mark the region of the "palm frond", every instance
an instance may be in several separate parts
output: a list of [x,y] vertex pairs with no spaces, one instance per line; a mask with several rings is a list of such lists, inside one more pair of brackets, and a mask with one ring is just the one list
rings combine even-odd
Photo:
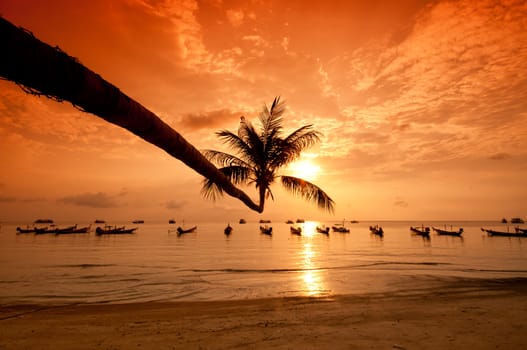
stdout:
[[[248,129],[247,137],[245,137],[246,140],[243,139],[239,136],[230,131],[226,130],[221,130],[216,133],[220,139],[232,149],[237,151],[241,158],[247,163],[255,163],[253,150],[254,146],[250,143],[254,140],[250,129]],[[258,136],[256,138],[258,143],[259,141]]]
[[334,202],[322,189],[315,185],[309,182],[299,178],[288,176],[281,176],[281,182],[285,189],[295,195],[298,195],[310,202],[316,203],[319,208],[327,211],[333,214],[334,210]]
[[251,124],[247,128],[246,138],[245,141],[247,145],[247,149],[242,150],[247,153],[246,156],[251,160],[253,164],[260,164],[266,160],[265,151],[265,144],[258,133]]
[[282,115],[285,110],[285,102],[280,101],[280,97],[275,97],[270,109],[269,109],[264,105],[263,111],[259,114],[259,118],[262,127],[261,134],[262,141],[265,143],[267,142],[269,134],[274,130],[278,135],[282,128],[282,121],[283,123]]
[[221,130],[217,132],[216,133],[216,134],[223,142],[227,144],[230,148],[238,150],[238,149],[246,147],[246,143],[239,136],[228,130]]
[[226,167],[218,169],[225,174],[234,184],[247,183],[253,173],[252,169],[244,166],[228,166]]
[[295,145],[299,149],[303,150],[311,146],[320,141],[321,133],[317,131],[313,130],[313,125],[309,124],[302,127],[296,130],[284,139],[285,142],[291,145]]
[[240,119],[240,123],[238,129],[238,135],[244,142],[248,143],[248,138],[250,133],[254,131],[254,128],[250,121],[246,120],[244,116],[243,115]]
[[215,201],[220,198],[223,197],[223,190],[218,186],[211,179],[205,178],[202,183],[202,187],[200,192],[205,198],[210,200]]
[[312,130],[312,125],[307,125],[298,129],[283,140],[280,144],[279,151],[272,159],[272,166],[277,167],[285,166],[287,164],[297,159],[303,151],[320,141],[320,133],[316,131]]
[[274,200],[274,196],[270,188],[267,188],[266,194],[266,198],[268,199],[270,198],[273,202]]
[[237,165],[239,166],[250,167],[248,163],[241,159],[233,155],[224,152],[212,150],[201,150],[202,154],[210,161],[221,167]]
[[[232,183],[237,184],[245,184],[249,182],[252,173],[251,169],[246,167],[240,166],[228,166],[219,169],[223,174],[229,178]],[[202,183],[201,193],[205,198],[215,200],[223,196],[223,190],[211,179],[205,178]]]

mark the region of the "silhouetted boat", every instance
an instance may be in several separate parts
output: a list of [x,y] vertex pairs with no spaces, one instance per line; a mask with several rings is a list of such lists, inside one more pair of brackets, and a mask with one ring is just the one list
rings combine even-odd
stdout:
[[136,224],[144,224],[144,220],[135,220],[131,223]]
[[98,224],[102,223],[106,223],[106,221],[105,220],[97,219],[93,222]]
[[509,232],[499,231],[488,229],[481,228],[481,230],[485,232],[490,236],[494,236],[511,237],[527,237],[527,232]]
[[224,230],[224,234],[228,236],[229,235],[232,233],[233,229],[230,225],[229,223],[225,228]]
[[351,231],[342,224],[335,224],[332,228],[333,232],[345,233],[349,233]]
[[75,229],[72,233],[89,233],[91,230],[91,225],[89,225],[87,226]]
[[175,224],[176,222],[176,220],[174,219],[170,219],[168,223],[171,224]]
[[242,218],[239,220],[240,225],[241,224],[245,224],[246,222],[246,220]]
[[77,228],[77,225],[72,225],[74,226],[70,226],[63,228],[55,228],[53,232],[57,234],[64,233],[70,233]]
[[35,234],[43,234],[54,233],[56,232],[56,228],[54,227],[50,228],[48,227],[35,227],[34,230],[35,230]]
[[418,235],[425,236],[429,236],[430,232],[430,229],[431,228],[422,226],[421,228],[417,227],[410,227],[410,230],[414,233]]
[[527,228],[525,228],[515,227],[515,231],[518,233],[527,233]]
[[349,233],[350,231],[349,229],[345,227],[345,219],[343,219],[342,222],[342,224],[336,224],[332,226],[333,233],[334,232],[345,233]]
[[369,228],[371,233],[379,236],[383,236],[384,232],[381,226],[376,225],[374,226],[370,226]]
[[271,220],[261,219],[260,218],[259,223],[271,223]]
[[328,235],[329,233],[330,228],[328,227],[323,227],[325,226],[321,227],[317,226],[316,229],[317,232],[319,233]]
[[433,227],[431,228],[439,235],[440,235],[459,236],[457,237],[461,236],[464,231],[463,232],[463,228],[461,228],[457,231],[449,230],[445,230]]
[[306,221],[303,219],[296,219],[296,223],[303,223]]
[[31,229],[28,225],[28,227],[24,229],[24,228],[17,227],[16,229],[17,233],[23,234],[24,233],[35,233],[35,229],[33,226]]
[[290,228],[291,234],[300,235],[301,235],[302,230],[301,227],[295,227],[291,226]]
[[197,226],[192,227],[188,229],[183,229],[180,225],[177,229],[178,236],[179,235],[187,233],[190,233],[196,231],[197,227]]
[[522,218],[516,217],[518,218],[511,218],[510,223],[517,224],[524,224],[524,220]]
[[97,235],[118,234],[133,234],[138,229],[136,228],[128,228],[128,229],[124,226],[120,227],[114,226],[105,226],[105,228],[97,227],[96,229],[96,233]]
[[35,223],[47,223],[52,224],[53,222],[53,220],[51,219],[38,219],[33,222]]
[[65,228],[61,228],[63,229],[58,228],[55,230],[55,234],[74,234],[87,233],[90,231],[91,227],[91,225],[79,228],[76,225]]
[[292,220],[288,220],[287,219],[286,224],[294,224],[294,221]]
[[271,235],[272,235],[272,227],[267,225],[263,226],[260,226],[260,230],[262,234]]

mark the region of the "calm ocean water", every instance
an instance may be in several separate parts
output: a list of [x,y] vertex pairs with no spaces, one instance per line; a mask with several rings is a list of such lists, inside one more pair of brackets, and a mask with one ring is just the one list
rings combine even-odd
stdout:
[[[226,223],[187,223],[198,226],[197,232],[179,236],[173,232],[177,225],[147,223],[138,225],[123,223],[130,227],[140,227],[135,235],[96,236],[92,225],[92,232],[87,234],[55,235],[16,234],[16,226],[26,226],[19,223],[3,223],[0,229],[0,304],[122,302],[196,300],[227,300],[295,296],[328,296],[344,294],[407,292],[441,281],[462,277],[473,278],[494,278],[527,277],[527,238],[489,237],[481,231],[480,227],[506,229],[506,225],[495,222],[426,222],[423,224],[441,228],[464,227],[463,237],[439,236],[432,232],[429,240],[410,234],[409,227],[422,222],[363,222],[345,225],[351,229],[350,233],[330,233],[328,237],[315,231],[316,222],[305,222],[302,236],[292,235],[286,223],[272,223],[274,233],[272,237],[260,234],[258,223],[232,224],[234,231],[228,238],[222,233]],[[385,232],[383,239],[369,233],[369,226],[373,224],[381,224]]]

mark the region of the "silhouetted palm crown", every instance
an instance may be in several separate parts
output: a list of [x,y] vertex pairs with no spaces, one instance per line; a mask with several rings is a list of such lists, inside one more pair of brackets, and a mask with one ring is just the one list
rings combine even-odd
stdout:
[[[320,141],[320,134],[314,130],[311,125],[305,125],[284,138],[282,136],[282,115],[285,109],[285,104],[277,96],[274,100],[270,109],[265,106],[259,115],[260,127],[258,132],[249,121],[242,117],[237,134],[226,130],[222,130],[216,133],[230,148],[236,151],[236,155],[214,150],[204,150],[203,154],[212,162],[218,165],[219,169],[235,184],[254,184],[259,193],[259,206],[263,210],[266,198],[273,198],[270,187],[278,177],[285,189],[309,201],[317,204],[319,208],[332,212],[334,208],[334,202],[321,188],[305,180],[295,177],[276,174],[278,170],[297,159],[302,151]],[[205,197],[214,199],[223,195],[223,191],[210,179],[204,179],[202,191]]]

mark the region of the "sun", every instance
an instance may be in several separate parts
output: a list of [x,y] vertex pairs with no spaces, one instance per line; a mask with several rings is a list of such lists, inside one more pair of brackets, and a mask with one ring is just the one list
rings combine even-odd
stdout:
[[313,162],[309,159],[303,159],[290,164],[289,169],[292,173],[292,177],[293,176],[307,180],[312,180],[316,179],[320,171],[320,167]]

